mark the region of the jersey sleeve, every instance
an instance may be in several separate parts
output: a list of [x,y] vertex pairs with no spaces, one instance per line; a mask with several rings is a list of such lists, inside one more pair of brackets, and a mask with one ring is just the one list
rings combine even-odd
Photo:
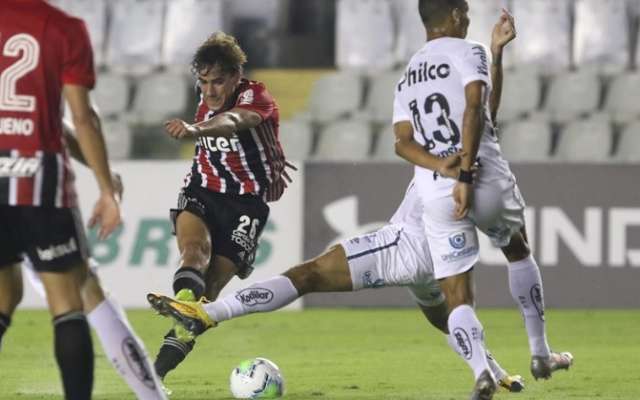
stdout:
[[491,81],[489,67],[490,60],[485,46],[479,43],[468,43],[468,44],[457,61],[457,66],[461,76],[463,85],[464,86],[474,81],[483,81],[489,86],[491,86]]
[[74,84],[86,87],[92,89],[95,85],[95,71],[93,61],[93,54],[88,32],[83,21],[75,19],[70,21],[66,30],[66,42],[64,50],[64,60],[62,80],[64,84]]
[[394,124],[399,122],[406,121],[411,121],[411,117],[399,98],[397,91],[393,103],[393,116],[392,121]]
[[274,99],[264,86],[260,85],[250,85],[249,87],[240,93],[234,108],[240,108],[249,110],[258,113],[263,121],[270,117],[276,108]]

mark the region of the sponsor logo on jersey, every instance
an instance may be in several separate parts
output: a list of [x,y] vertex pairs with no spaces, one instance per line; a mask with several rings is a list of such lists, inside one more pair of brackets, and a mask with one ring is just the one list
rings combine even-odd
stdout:
[[462,232],[449,237],[449,242],[451,246],[455,249],[461,249],[465,247],[466,243],[466,236],[464,232]]
[[445,79],[450,76],[451,69],[450,65],[445,63],[438,65],[428,64],[428,62],[419,63],[417,70],[410,66],[404,75],[403,79],[398,84],[397,90],[400,91],[403,89],[403,85],[407,84],[407,88],[414,84],[439,79]]
[[45,249],[43,249],[36,247],[37,254],[40,260],[45,261],[50,261],[70,254],[74,252],[78,251],[78,247],[75,238],[72,237],[67,243],[63,243],[58,245],[52,245]]
[[229,138],[221,137],[211,137],[207,136],[205,137],[200,137],[198,141],[200,145],[209,151],[214,152],[237,152],[239,149],[240,140],[236,137]]
[[260,304],[266,304],[272,301],[274,296],[273,292],[271,290],[264,288],[248,288],[238,292],[235,297],[239,301],[248,306],[254,306]]
[[460,353],[466,360],[470,360],[473,355],[473,349],[472,344],[470,338],[468,334],[464,329],[460,328],[455,328],[452,333],[453,337],[454,338]]
[[145,357],[139,346],[133,338],[127,337],[122,343],[122,352],[125,356],[126,361],[136,377],[147,387],[154,390],[156,386],[151,373],[145,362]]
[[0,177],[26,177],[35,175],[40,168],[41,164],[41,160],[37,158],[19,157],[15,158],[9,157],[0,157]]
[[0,135],[10,135],[31,136],[34,131],[34,123],[32,119],[6,118],[0,118]]
[[245,232],[241,230],[237,229],[232,232],[231,240],[235,243],[242,247],[245,251],[250,252],[253,250],[255,241]]
[[249,105],[253,103],[254,99],[254,91],[251,89],[249,89],[240,94],[239,98],[238,105]]

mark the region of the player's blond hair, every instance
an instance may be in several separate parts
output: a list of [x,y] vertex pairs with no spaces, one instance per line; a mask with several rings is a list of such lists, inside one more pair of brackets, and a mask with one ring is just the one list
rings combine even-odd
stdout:
[[242,65],[248,61],[245,53],[239,45],[235,37],[223,32],[214,32],[197,50],[193,57],[191,64],[192,71],[195,73],[205,72],[217,66],[224,72],[233,73],[242,71]]

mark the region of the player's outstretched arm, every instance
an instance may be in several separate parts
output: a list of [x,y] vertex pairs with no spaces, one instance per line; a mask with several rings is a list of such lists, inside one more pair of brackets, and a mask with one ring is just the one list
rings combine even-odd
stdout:
[[100,129],[99,119],[89,101],[89,90],[84,86],[66,84],[63,88],[63,94],[71,109],[73,122],[76,128],[78,144],[85,159],[95,175],[100,191],[100,197],[96,203],[89,225],[100,224],[99,237],[104,240],[121,222],[119,206],[116,200],[116,193],[112,181],[104,138]]
[[516,37],[516,31],[514,17],[504,8],[499,20],[493,28],[491,46],[492,58],[491,73],[493,88],[490,99],[491,118],[495,125],[497,118],[497,114],[500,104],[502,92],[503,78],[503,69],[502,65],[503,51],[504,47]]
[[165,129],[170,136],[176,139],[180,139],[186,137],[191,137],[195,138],[203,136],[220,137],[230,138],[237,132],[248,129],[254,128],[262,122],[262,117],[256,112],[241,108],[233,108],[231,110],[221,113],[210,119],[196,124],[189,124],[179,119],[173,119],[164,123]]

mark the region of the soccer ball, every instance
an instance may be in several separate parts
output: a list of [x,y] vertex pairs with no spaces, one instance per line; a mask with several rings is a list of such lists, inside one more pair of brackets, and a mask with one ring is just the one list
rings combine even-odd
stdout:
[[237,367],[232,370],[230,378],[230,389],[234,398],[239,399],[264,399],[281,397],[284,392],[284,379],[277,365],[270,361],[264,358],[256,358],[243,361]]

